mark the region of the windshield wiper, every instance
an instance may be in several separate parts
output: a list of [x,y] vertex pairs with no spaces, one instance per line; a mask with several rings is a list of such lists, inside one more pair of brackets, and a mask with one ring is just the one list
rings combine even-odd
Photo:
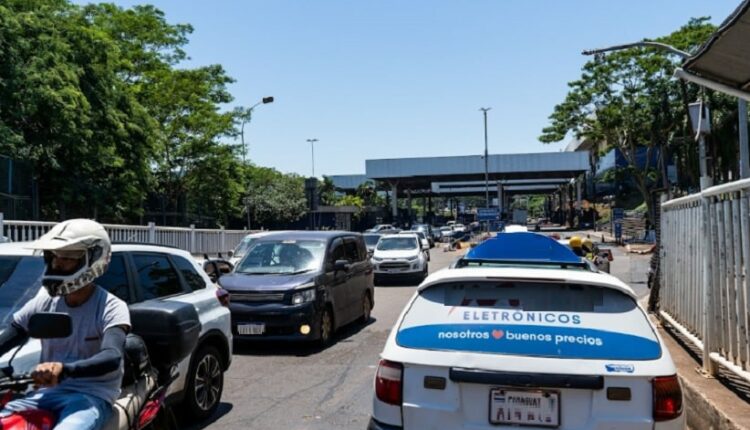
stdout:
[[310,271],[314,269],[307,268],[309,269],[304,269],[296,271],[290,272],[284,272],[280,274],[289,275],[294,275],[304,273]]
[[264,272],[244,271],[239,271],[238,273],[246,275],[261,275],[278,274],[278,272]]

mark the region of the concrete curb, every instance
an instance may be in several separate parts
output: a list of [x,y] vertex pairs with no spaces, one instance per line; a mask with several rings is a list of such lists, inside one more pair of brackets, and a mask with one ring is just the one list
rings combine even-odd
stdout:
[[673,330],[667,329],[662,325],[658,329],[672,357],[678,371],[678,375],[682,385],[684,397],[684,411],[688,428],[698,430],[750,430],[750,406],[736,394],[723,385],[717,379],[707,378],[698,372],[700,365],[685,348],[677,333]]

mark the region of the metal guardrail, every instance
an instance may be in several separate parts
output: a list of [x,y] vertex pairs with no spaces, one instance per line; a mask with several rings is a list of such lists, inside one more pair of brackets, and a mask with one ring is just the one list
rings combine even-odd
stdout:
[[708,374],[716,375],[718,364],[750,382],[750,336],[748,332],[750,296],[750,196],[750,180],[743,180],[709,188],[699,193],[662,203],[661,234],[661,316],[703,351],[703,368]]
[[[153,222],[145,226],[109,224],[103,224],[113,242],[151,243],[157,245],[171,246],[186,250],[195,254],[212,254],[225,253],[234,249],[246,235],[255,231],[215,229],[208,229],[169,227],[158,227]],[[14,242],[23,241],[32,241],[45,234],[56,222],[5,220],[0,212],[0,233]]]

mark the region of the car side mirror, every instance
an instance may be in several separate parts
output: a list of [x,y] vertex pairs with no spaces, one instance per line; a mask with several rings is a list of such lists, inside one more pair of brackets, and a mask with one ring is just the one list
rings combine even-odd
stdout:
[[337,271],[348,271],[350,267],[349,261],[347,260],[336,260],[334,264],[334,270]]
[[430,249],[429,244],[422,244],[422,250],[428,250]]
[[229,258],[232,258],[234,256],[234,252],[232,251],[228,251],[228,253],[227,254]]
[[367,253],[368,258],[372,258],[373,254],[374,256],[374,252],[373,250],[369,250]]
[[30,337],[40,339],[64,338],[72,335],[72,321],[69,315],[62,313],[44,312],[46,313],[37,313],[31,316],[28,323],[28,333]]

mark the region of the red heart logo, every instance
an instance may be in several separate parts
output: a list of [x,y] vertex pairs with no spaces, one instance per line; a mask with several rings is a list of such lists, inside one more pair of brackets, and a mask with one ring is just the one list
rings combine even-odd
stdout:
[[504,331],[502,330],[497,330],[497,329],[492,331],[492,335],[497,341],[497,339],[501,339],[504,335]]

